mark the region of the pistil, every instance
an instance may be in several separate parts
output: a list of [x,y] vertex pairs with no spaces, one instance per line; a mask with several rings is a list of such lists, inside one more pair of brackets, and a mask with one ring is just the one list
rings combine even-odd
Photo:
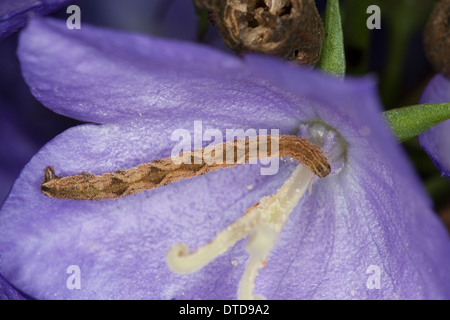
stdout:
[[177,244],[168,251],[167,258],[167,264],[176,273],[184,274],[197,271],[217,257],[225,252],[237,242],[247,236],[249,237],[246,249],[250,256],[247,266],[239,284],[238,293],[238,299],[251,299],[260,298],[260,296],[254,296],[253,291],[258,271],[265,266],[269,253],[274,246],[289,216],[312,182],[315,175],[310,169],[299,164],[292,174],[275,194],[262,198],[258,204],[248,209],[243,216],[217,235],[213,240],[193,253],[189,253],[189,247],[184,244]]

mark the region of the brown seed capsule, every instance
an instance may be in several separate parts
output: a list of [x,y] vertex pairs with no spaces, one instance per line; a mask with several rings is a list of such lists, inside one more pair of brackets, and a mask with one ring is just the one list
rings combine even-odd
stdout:
[[428,59],[436,71],[444,74],[450,77],[450,0],[442,0],[436,3],[426,26],[424,38],[426,53]]
[[211,8],[213,17],[220,33],[226,45],[239,54],[247,52],[258,52],[278,56],[304,64],[314,65],[320,57],[324,33],[322,21],[317,11],[314,0],[218,0],[219,9]]

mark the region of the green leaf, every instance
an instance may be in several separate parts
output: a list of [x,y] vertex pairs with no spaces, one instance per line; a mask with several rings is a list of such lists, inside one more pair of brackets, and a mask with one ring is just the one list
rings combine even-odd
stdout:
[[328,0],[325,13],[325,24],[324,22],[326,37],[323,44],[321,57],[318,64],[319,68],[328,73],[339,76],[344,76],[346,67],[345,60],[343,33],[340,12],[338,0]]
[[391,128],[393,132],[401,142],[403,142],[420,134],[437,124],[450,118],[450,102],[448,103],[436,103],[415,105],[411,106],[394,109],[384,112],[384,117],[387,123]]

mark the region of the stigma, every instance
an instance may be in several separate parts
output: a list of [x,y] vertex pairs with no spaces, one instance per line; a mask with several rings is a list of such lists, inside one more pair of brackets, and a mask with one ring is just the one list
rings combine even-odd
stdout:
[[212,241],[192,252],[186,244],[177,244],[170,248],[167,254],[167,264],[172,271],[181,274],[188,274],[199,270],[220,255],[224,253],[241,239],[248,237],[246,249],[249,255],[248,261],[237,290],[237,298],[241,300],[262,299],[262,296],[254,294],[255,280],[260,269],[266,265],[270,251],[274,246],[287,220],[299,201],[311,186],[316,176],[308,167],[299,164],[290,176],[276,193],[262,198],[259,202],[247,210],[244,215],[218,234]]

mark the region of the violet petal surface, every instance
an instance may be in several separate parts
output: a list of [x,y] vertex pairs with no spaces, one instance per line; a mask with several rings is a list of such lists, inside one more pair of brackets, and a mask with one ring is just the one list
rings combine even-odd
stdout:
[[[71,128],[48,143],[25,167],[0,211],[0,249],[5,277],[22,291],[36,298],[126,299],[233,299],[248,257],[243,240],[199,271],[189,275],[176,275],[165,264],[166,251],[174,244],[182,241],[194,249],[206,243],[264,196],[274,193],[294,169],[296,163],[282,161],[279,172],[272,176],[260,176],[259,165],[245,165],[219,171],[120,199],[95,202],[53,199],[40,192],[44,167],[53,165],[58,175],[78,174],[83,171],[97,174],[127,168],[169,155],[175,143],[169,139],[175,129],[184,128],[193,134],[193,121],[201,120],[204,128],[279,129],[282,134],[296,134],[301,123],[321,121],[334,128],[346,142],[345,165],[341,172],[318,181],[296,207],[256,281],[256,292],[270,299],[450,299],[450,242],[445,229],[431,209],[431,204],[410,165],[382,120],[375,82],[370,78],[338,80],[318,72],[305,70],[275,59],[255,56],[239,59],[201,46],[84,26],[78,33],[69,32],[62,21],[36,19],[23,32],[19,52],[24,75],[34,95],[53,111],[78,119],[98,123]],[[81,270],[81,289],[69,289],[67,269],[74,264]],[[380,270],[381,289],[370,288],[368,282],[373,265]]]
[[[419,136],[419,142],[421,146],[426,152],[435,165],[441,172],[442,176],[450,177],[450,120],[446,120],[433,127],[420,135]],[[426,88],[421,98],[420,103],[439,103],[450,102],[450,79],[442,74],[437,74],[430,82]]]

